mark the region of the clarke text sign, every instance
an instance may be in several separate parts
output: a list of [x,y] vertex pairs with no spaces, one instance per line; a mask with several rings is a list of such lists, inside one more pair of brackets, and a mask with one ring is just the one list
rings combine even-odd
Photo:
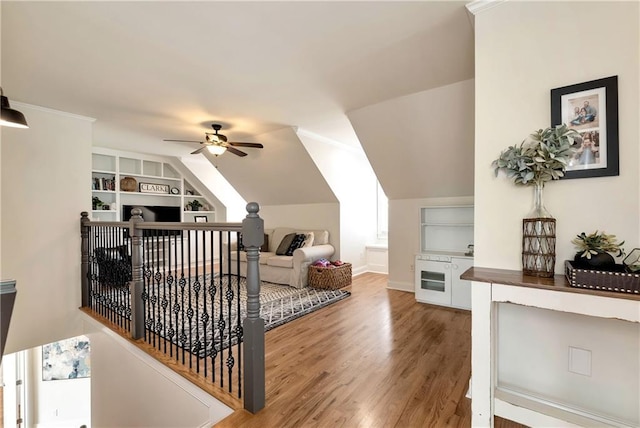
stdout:
[[141,193],[151,193],[164,194],[168,194],[170,190],[170,186],[165,184],[144,183],[140,183],[139,188]]

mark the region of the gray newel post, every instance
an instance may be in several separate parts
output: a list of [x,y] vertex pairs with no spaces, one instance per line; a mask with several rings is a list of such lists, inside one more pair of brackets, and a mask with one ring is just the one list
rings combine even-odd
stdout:
[[242,240],[247,254],[247,317],[243,320],[244,348],[244,365],[245,369],[244,386],[244,408],[250,412],[255,413],[265,407],[265,338],[264,321],[260,316],[260,304],[259,247],[264,243],[264,221],[258,216],[259,206],[256,202],[249,202],[246,207],[248,214],[242,223]]
[[89,271],[89,236],[90,226],[87,224],[91,221],[88,217],[88,212],[84,211],[81,214],[81,307],[89,307],[89,283],[90,283],[88,275]]
[[143,278],[143,243],[142,241],[143,231],[135,226],[145,220],[141,217],[142,211],[139,207],[131,210],[130,227],[131,246],[132,264],[132,281],[130,282],[131,306],[132,315],[130,332],[132,339],[139,339],[144,337],[145,333],[143,300],[142,297],[144,287]]

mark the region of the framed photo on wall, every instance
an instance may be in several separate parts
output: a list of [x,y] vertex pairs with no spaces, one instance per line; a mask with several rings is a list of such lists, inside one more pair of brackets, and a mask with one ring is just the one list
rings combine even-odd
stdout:
[[206,223],[208,221],[207,216],[194,216],[194,221],[197,223]]
[[617,75],[605,78],[553,89],[551,91],[551,125],[555,126],[563,123],[580,133],[574,144],[575,153],[570,161],[565,174],[565,178],[580,178],[610,176],[619,176],[618,105],[618,93]]

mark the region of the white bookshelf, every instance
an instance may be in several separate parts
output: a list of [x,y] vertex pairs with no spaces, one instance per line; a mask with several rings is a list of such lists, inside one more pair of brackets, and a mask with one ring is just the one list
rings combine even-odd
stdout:
[[[197,190],[197,187],[185,179],[170,163],[158,158],[153,158],[142,155],[137,157],[130,154],[122,155],[116,152],[95,150],[92,156],[92,198],[97,198],[103,203],[102,207],[92,207],[91,216],[92,220],[113,221],[122,221],[122,205],[153,205],[181,207],[182,221],[189,222],[194,221],[196,216],[205,216],[208,222],[216,222],[216,216],[215,205]],[[146,183],[154,185],[160,185],[167,188],[168,193],[148,193],[140,191],[140,183]],[[126,177],[130,177],[136,180],[136,189],[132,191],[125,191],[120,188],[120,181]],[[197,211],[191,211],[187,204],[195,199],[203,206]]]

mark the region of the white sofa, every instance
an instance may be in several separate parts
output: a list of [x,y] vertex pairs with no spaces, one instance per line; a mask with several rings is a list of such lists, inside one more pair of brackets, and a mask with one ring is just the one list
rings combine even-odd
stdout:
[[[268,248],[261,248],[259,260],[260,280],[269,282],[288,285],[298,288],[305,288],[308,284],[308,267],[317,260],[323,258],[330,259],[336,250],[329,242],[329,234],[327,230],[299,230],[291,228],[279,227],[274,229],[265,229],[265,233],[268,237]],[[276,255],[276,251],[282,240],[286,235],[291,233],[306,234],[313,233],[313,240],[312,245],[296,249],[291,256],[281,255]],[[247,266],[246,259],[246,252],[237,250],[237,242],[232,242],[230,246],[231,252],[231,272],[236,275],[238,256],[240,260],[240,275],[246,277]],[[223,251],[223,257],[226,257],[227,251]]]

